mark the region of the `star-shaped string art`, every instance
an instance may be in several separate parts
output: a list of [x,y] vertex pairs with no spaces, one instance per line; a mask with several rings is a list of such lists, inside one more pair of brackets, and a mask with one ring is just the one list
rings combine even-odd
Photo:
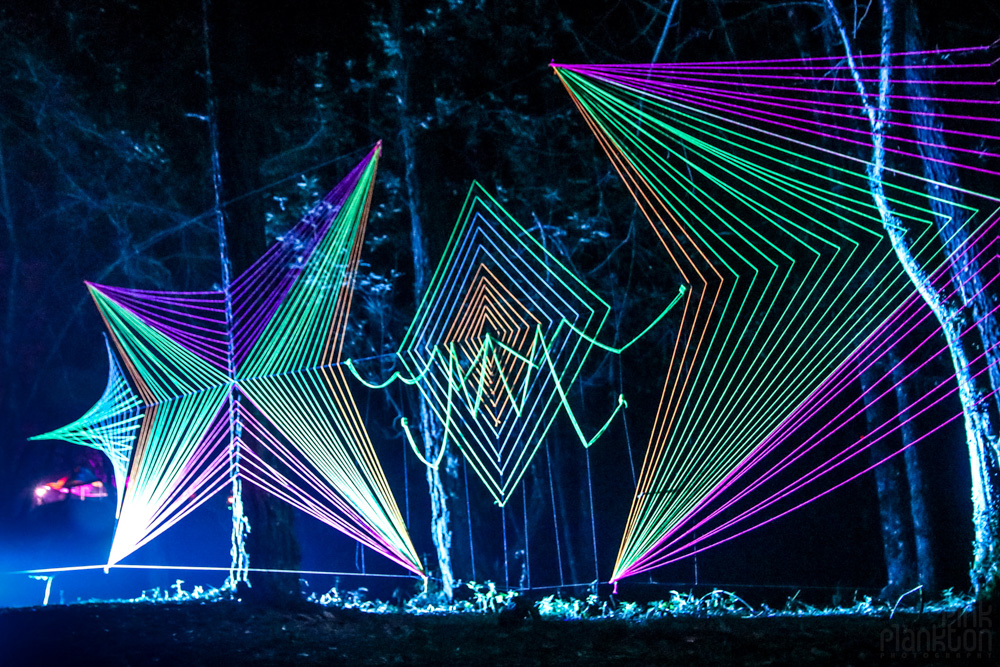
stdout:
[[445,443],[454,441],[501,507],[523,475],[561,408],[565,407],[580,434],[566,397],[608,316],[609,307],[520,226],[478,183],[471,185],[458,223],[398,353],[443,427]]
[[142,413],[109,560],[112,566],[173,525],[236,478],[253,483],[419,575],[423,571],[340,366],[343,337],[371,199],[380,143],[348,176],[224,292],[158,292],[88,285],[142,401]]

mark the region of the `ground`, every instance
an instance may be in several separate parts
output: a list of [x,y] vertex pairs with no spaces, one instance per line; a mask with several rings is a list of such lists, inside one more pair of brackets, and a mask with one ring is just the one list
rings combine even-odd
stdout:
[[[821,616],[745,618],[664,618],[641,621],[613,619],[559,620],[544,618],[505,623],[497,614],[454,614],[438,616],[364,613],[356,610],[309,607],[293,612],[256,608],[234,602],[85,604],[0,610],[0,666],[86,664],[108,667],[122,665],[285,665],[526,665],[647,664],[722,665],[835,664],[839,665],[996,664],[991,635],[982,633],[992,619],[925,614],[877,618],[862,616]],[[954,643],[974,641],[980,653],[948,653],[948,638]],[[932,651],[910,652],[923,636]]]

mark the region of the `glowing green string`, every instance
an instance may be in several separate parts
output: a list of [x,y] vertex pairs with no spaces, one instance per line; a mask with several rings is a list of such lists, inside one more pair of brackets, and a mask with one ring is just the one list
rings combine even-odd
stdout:
[[[229,322],[212,309],[219,292],[195,297],[88,286],[143,402],[127,485],[120,485],[122,506],[109,559],[111,566],[156,537],[231,482],[227,416],[237,391],[242,421],[268,433],[254,442],[237,473],[421,575],[422,568],[340,367],[345,323],[371,198],[378,153],[377,147],[353,173],[339,203],[322,202],[299,227],[299,234],[322,233],[297,271],[288,289],[236,369],[225,371],[208,359],[224,363],[227,355],[186,336],[206,331],[222,340]],[[257,447],[276,446],[295,461],[293,480],[251,451]],[[207,323],[206,328],[185,329],[184,318]],[[165,309],[164,324],[153,321]],[[267,285],[249,284],[248,289],[266,289]]]

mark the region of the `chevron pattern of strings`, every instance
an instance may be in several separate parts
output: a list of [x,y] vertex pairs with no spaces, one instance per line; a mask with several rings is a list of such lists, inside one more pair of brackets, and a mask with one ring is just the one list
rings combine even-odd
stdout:
[[[137,391],[133,395],[111,354],[111,378],[104,398],[78,422],[47,435],[67,439],[101,437],[118,448],[116,470],[121,508],[108,564],[115,564],[177,522],[237,478],[249,481],[350,536],[414,573],[423,570],[347,384],[341,362],[343,339],[381,145],[377,146],[338,186],[231,285],[229,317],[225,292],[158,292],[88,285]],[[117,469],[127,461],[127,477]]]
[[445,443],[455,442],[500,506],[504,505],[518,484],[562,407],[586,446],[597,438],[585,439],[565,395],[579,374],[608,316],[609,307],[520,226],[479,184],[472,184],[454,232],[398,353],[443,427]]
[[[869,188],[870,133],[851,71],[839,58],[647,65],[553,65],[556,73],[653,228],[672,261],[663,279],[690,285],[662,396],[614,570],[613,581],[664,565],[735,537],[815,499],[858,475],[859,455],[899,426],[888,423],[845,447],[845,429],[874,400],[886,400],[890,392],[870,393],[817,429],[817,416],[900,341],[930,320],[891,246]],[[891,161],[884,191],[921,267],[940,290],[954,296],[956,276],[967,300],[973,275],[977,291],[987,288],[983,276],[996,275],[996,198],[957,185],[959,172],[969,183],[995,183],[996,92],[982,49],[897,54],[907,73],[891,95],[894,111],[886,142]],[[954,378],[928,391],[912,409],[926,412],[956,391]],[[878,56],[860,56],[856,69],[863,84],[878,84]],[[936,337],[915,344],[907,359],[947,354]],[[940,426],[962,416],[942,415]]]

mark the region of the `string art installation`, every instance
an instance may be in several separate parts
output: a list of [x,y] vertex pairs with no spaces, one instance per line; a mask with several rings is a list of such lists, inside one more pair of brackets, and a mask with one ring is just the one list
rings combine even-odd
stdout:
[[585,448],[599,438],[625,403],[622,397],[604,426],[591,438],[586,438],[566,396],[595,345],[611,350],[597,341],[611,308],[540,244],[477,183],[472,184],[456,226],[399,350],[399,358],[443,428],[442,442],[436,460],[425,460],[406,430],[412,448],[427,465],[437,466],[448,443],[454,441],[501,508],[505,505],[524,474],[562,408]]
[[[961,389],[953,377],[936,384],[905,408],[896,407],[892,394],[900,367],[911,375],[949,353],[938,334],[924,335],[919,327],[937,323],[913,285],[922,279],[946,301],[960,303],[967,315],[955,325],[957,337],[971,336],[994,311],[971,307],[997,275],[997,212],[996,185],[997,99],[987,48],[892,54],[900,79],[880,81],[880,56],[645,65],[553,65],[556,73],[669,254],[673,278],[689,285],[662,397],[612,576],[612,582],[665,565],[732,539],[815,500],[879,464],[858,457],[916,417],[934,415],[938,425],[917,442],[963,415],[942,410]],[[874,401],[892,400],[891,418],[859,438],[849,428]],[[970,362],[975,374],[995,372],[997,349],[986,349]],[[884,130],[885,176],[874,176],[873,139]],[[880,90],[880,101],[892,105],[891,123],[881,122],[865,87]],[[878,387],[857,398],[858,377],[874,370]],[[892,243],[907,243],[915,261],[903,265]]]
[[[107,456],[112,466],[116,489],[124,489],[128,473],[132,451],[141,425],[143,402],[129,385],[109,343],[105,337],[109,368],[106,388],[97,403],[76,421],[53,431],[29,438],[33,440],[57,439],[99,450]],[[116,502],[116,519],[120,514],[124,495],[118,492]]]
[[[112,354],[108,389],[95,407],[75,423],[46,435],[113,449],[120,508],[108,565],[114,565],[153,539],[237,479],[252,483],[333,527],[412,572],[423,576],[422,567],[348,386],[341,359],[345,327],[366,226],[380,143],[318,204],[225,291],[160,292],[87,284],[136,391],[131,390]],[[243,510],[237,496],[233,508],[238,524]]]

